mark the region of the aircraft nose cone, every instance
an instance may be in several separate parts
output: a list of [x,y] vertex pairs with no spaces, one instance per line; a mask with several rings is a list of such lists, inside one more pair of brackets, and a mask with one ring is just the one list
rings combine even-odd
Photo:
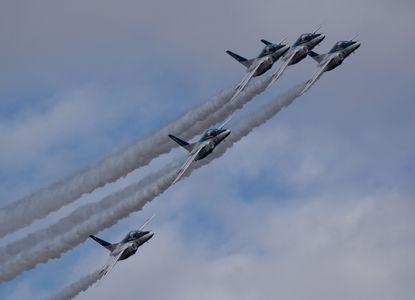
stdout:
[[229,137],[229,134],[232,132],[228,129],[226,129],[224,133],[225,139],[228,135]]
[[356,42],[354,46],[355,46],[355,49],[358,49],[361,45],[361,43],[360,42]]
[[324,34],[320,34],[319,38],[319,42],[320,42],[325,39],[325,35]]
[[146,242],[150,240],[154,235],[154,234],[153,232],[149,232],[144,236],[143,237],[143,242]]

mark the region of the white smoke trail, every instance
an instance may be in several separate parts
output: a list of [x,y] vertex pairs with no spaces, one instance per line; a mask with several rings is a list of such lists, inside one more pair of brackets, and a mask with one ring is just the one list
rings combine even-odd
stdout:
[[118,179],[138,168],[146,165],[153,159],[177,146],[168,139],[167,134],[179,135],[185,139],[189,139],[208,127],[223,120],[234,111],[240,108],[258,94],[264,91],[270,79],[266,77],[250,85],[232,102],[228,102],[234,92],[233,88],[224,91],[198,107],[190,111],[177,120],[165,126],[153,134],[136,142],[123,150],[102,160],[92,167],[43,189],[36,191],[32,194],[8,205],[0,210],[0,237],[14,232],[29,225],[38,219],[42,218],[77,199],[83,195]]
[[303,94],[309,90],[312,86],[314,86],[321,77],[325,72],[321,72],[321,71],[319,68],[313,75],[309,81],[307,83],[305,87],[302,92],[302,94]]
[[73,283],[54,295],[45,299],[46,300],[66,300],[71,299],[75,297],[80,293],[83,291],[85,291],[95,283],[99,280],[101,279],[102,275],[101,271],[97,271],[95,272],[87,275],[81,278],[76,282]]
[[[37,264],[53,258],[57,258],[62,254],[85,240],[88,236],[113,225],[120,219],[126,217],[132,212],[140,210],[147,203],[168,189],[175,177],[178,165],[172,164],[158,172],[150,175],[138,183],[105,198],[99,202],[85,205],[86,209],[78,208],[76,214],[75,212],[50,227],[38,231],[29,235],[17,243],[22,247],[19,254],[14,247],[12,254],[1,267],[0,276],[0,281],[11,280],[22,272],[31,269]],[[296,99],[305,84],[301,84],[260,109],[257,113],[252,114],[248,119],[242,120],[238,126],[232,128],[232,132],[222,147],[218,147],[212,154],[196,164],[189,170],[188,174],[200,167],[219,157],[236,142],[245,136],[254,129],[265,122]],[[31,244],[29,248],[26,241],[31,241],[38,244]],[[115,203],[113,208],[109,203]],[[160,173],[165,174],[160,177]]]
[[[226,147],[218,147],[211,155],[210,161],[222,155],[230,148],[239,140],[248,134],[253,129],[267,121],[284,107],[292,103],[296,98],[304,86],[304,84],[298,86],[295,90],[294,95],[291,96],[288,94],[281,98],[279,102],[273,102],[260,112],[256,114],[256,118],[252,118],[233,129],[231,134],[226,141]],[[95,282],[100,279],[98,277],[95,281],[89,280],[90,276],[97,276],[97,272],[93,273],[93,274],[86,276],[82,279],[68,287],[67,287],[54,296],[48,299],[49,300],[72,299],[69,297],[73,297],[89,288]],[[201,166],[196,166],[196,168],[200,167]],[[65,298],[61,296],[67,296]]]
[[[18,240],[11,243],[0,249],[0,266],[14,257],[21,252],[27,250],[28,246],[28,241],[30,241],[30,247],[34,252],[39,246],[39,251],[43,250],[42,244],[46,242],[52,238],[57,240],[60,239],[60,235],[70,231],[86,220],[91,219],[93,216],[104,212],[118,204],[125,199],[132,197],[139,191],[150,185],[155,181],[164,176],[166,173],[173,172],[180,167],[181,162],[175,161],[165,166],[161,169],[151,173],[142,178],[139,182],[132,184],[105,197],[98,202],[89,203],[77,208],[64,218],[62,218],[56,223],[44,229],[40,229]],[[44,257],[38,257],[40,262],[47,261],[49,253],[45,253]],[[59,243],[65,243],[65,239],[61,239]],[[0,270],[0,281],[2,280]]]

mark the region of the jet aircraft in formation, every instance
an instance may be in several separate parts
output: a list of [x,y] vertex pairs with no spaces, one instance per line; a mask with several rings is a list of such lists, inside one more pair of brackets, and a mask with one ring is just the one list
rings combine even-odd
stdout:
[[[246,74],[237,86],[233,95],[230,101],[234,100],[246,86],[250,80],[254,77],[260,76],[272,68],[273,64],[282,56],[283,63],[272,75],[267,88],[271,86],[276,80],[278,80],[288,66],[298,63],[309,55],[311,57],[319,63],[319,69],[307,83],[301,94],[310,88],[321,75],[323,72],[331,70],[341,64],[344,59],[356,50],[360,46],[359,42],[353,40],[347,41],[339,41],[334,46],[327,54],[320,55],[312,51],[316,46],[324,40],[325,35],[317,32],[320,28],[313,32],[301,34],[294,44],[290,47],[282,42],[275,44],[263,39],[260,41],[266,45],[258,56],[252,59],[247,59],[236,54],[230,51],[225,51],[231,56],[247,68]],[[189,143],[173,135],[168,135],[171,139],[189,152],[189,155],[184,164],[178,172],[173,184],[178,181],[194,161],[202,159],[211,153],[218,144],[225,140],[231,131],[223,127],[229,120],[229,119],[218,128],[206,130],[199,141],[194,143]]]
[[[232,101],[238,96],[252,78],[259,76],[270,70],[275,62],[282,57],[283,62],[273,74],[267,88],[280,78],[286,68],[301,61],[308,55],[318,63],[318,69],[307,83],[301,93],[302,94],[310,88],[321,76],[324,72],[332,70],[341,64],[346,58],[360,47],[360,43],[353,39],[345,41],[340,41],[336,43],[328,53],[320,55],[312,50],[326,37],[321,33],[317,33],[318,29],[312,33],[305,33],[301,35],[291,47],[284,45],[282,41],[276,44],[263,40],[260,41],[265,44],[264,48],[256,58],[248,59],[242,57],[230,51],[225,51],[231,56],[247,68],[246,74],[236,88],[231,100]],[[189,152],[188,158],[178,172],[172,184],[176,183],[183,175],[193,162],[204,158],[213,152],[216,147],[227,138],[231,131],[224,127],[230,118],[217,128],[206,130],[198,141],[193,143],[189,143],[173,135],[168,135],[172,140]],[[102,270],[104,278],[113,268],[118,261],[126,259],[136,253],[138,248],[148,241],[153,237],[153,233],[149,231],[143,231],[143,229],[151,220],[155,216],[152,216],[137,230],[129,232],[125,238],[119,243],[112,244],[92,235],[90,237],[109,251],[110,251],[110,256],[108,261]]]
[[228,50],[227,53],[247,68],[246,74],[243,78],[241,82],[237,85],[236,90],[231,100],[232,102],[245,87],[251,79],[252,77],[256,77],[261,75],[268,71],[279,58],[285,53],[289,50],[289,46],[282,44],[282,40],[279,44],[274,44],[263,39],[260,41],[265,44],[264,48],[256,58],[251,59],[247,59],[236,54]]
[[261,40],[266,46],[257,57],[249,60],[230,51],[225,51],[231,56],[247,68],[246,74],[241,81],[236,87],[231,100],[232,101],[239,95],[253,77],[259,76],[270,70],[275,62],[281,58],[282,63],[279,67],[271,76],[270,81],[267,86],[268,88],[276,81],[280,78],[288,66],[296,64],[304,59],[308,55],[318,62],[319,69],[307,83],[301,94],[308,90],[319,78],[325,72],[333,69],[342,63],[344,59],[360,47],[360,43],[354,40],[337,42],[331,50],[326,54],[320,55],[311,51],[325,39],[325,35],[317,32],[321,27],[311,33],[302,33],[291,47],[281,43],[274,44],[263,39]]
[[332,70],[338,66],[342,64],[346,57],[347,57],[355,51],[360,47],[360,43],[352,39],[348,41],[338,41],[332,48],[328,53],[320,55],[318,53],[311,51],[308,52],[308,55],[316,61],[317,61],[319,69],[315,73],[312,77],[307,83],[306,87],[304,88],[300,94],[302,94],[308,90],[321,76],[324,72]]
[[277,71],[273,73],[271,80],[267,88],[269,88],[274,82],[278,80],[288,66],[291,65],[296,64],[302,60],[307,56],[308,52],[318,45],[326,36],[320,33],[312,32],[314,33],[306,33],[302,34],[286,53],[282,59],[283,63],[277,70]]
[[144,227],[153,219],[154,215],[153,215],[137,230],[129,232],[122,241],[118,243],[112,244],[97,237],[91,234],[90,237],[110,252],[108,262],[102,269],[103,274],[102,278],[108,274],[114,267],[118,261],[124,260],[135,254],[140,246],[147,242],[152,238],[154,234],[149,231],[143,231]]
[[193,162],[204,158],[211,153],[212,153],[216,146],[226,139],[226,137],[232,132],[228,129],[223,128],[230,119],[229,117],[220,127],[206,130],[200,139],[200,140],[194,143],[189,143],[179,138],[172,135],[169,135],[170,138],[182,147],[189,152],[189,156],[184,164],[178,172],[176,177],[172,184],[176,183],[182,176]]

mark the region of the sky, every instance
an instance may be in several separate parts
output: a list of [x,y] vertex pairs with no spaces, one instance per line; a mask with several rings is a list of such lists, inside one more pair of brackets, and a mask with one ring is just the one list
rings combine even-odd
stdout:
[[[106,240],[117,243],[128,231],[138,228],[152,213],[157,215],[147,228],[155,233],[153,239],[128,260],[120,262],[104,281],[79,295],[77,299],[99,299],[112,297],[162,299],[410,299],[413,293],[415,238],[415,104],[413,100],[415,71],[412,55],[415,44],[415,3],[405,0],[323,1],[222,1],[198,2],[185,0],[173,1],[40,1],[32,2],[2,0],[0,4],[0,83],[0,206],[4,206],[30,193],[82,170],[177,119],[184,113],[238,82],[244,74],[244,68],[224,52],[229,49],[250,59],[262,50],[261,38],[276,42],[284,38],[291,44],[301,33],[314,31],[321,23],[326,39],[314,50],[323,54],[338,40],[349,39],[357,34],[362,46],[338,68],[325,74],[306,94],[236,144],[221,157],[179,182],[140,210],[97,235]],[[55,293],[79,278],[101,268],[109,253],[91,240],[87,240],[72,250],[53,260],[0,285],[0,299],[42,299]],[[97,201],[170,162],[186,155],[183,149],[175,149],[122,179],[99,189],[26,228],[0,240],[2,246],[37,229],[49,226],[83,204]],[[290,67],[273,87],[251,101],[243,110],[236,113],[229,126],[241,122],[263,104],[313,75],[317,63],[309,58]]]

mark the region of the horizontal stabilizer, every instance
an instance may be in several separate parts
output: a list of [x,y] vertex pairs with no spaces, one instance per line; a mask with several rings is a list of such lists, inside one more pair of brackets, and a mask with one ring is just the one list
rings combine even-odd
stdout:
[[190,144],[187,142],[173,135],[169,134],[168,136],[179,145],[185,149],[189,152],[191,152],[194,146],[194,144]]
[[313,51],[309,51],[308,54],[309,56],[319,63],[323,60],[324,56],[325,55],[320,55],[317,53]]
[[110,251],[113,251],[115,247],[115,245],[101,239],[95,236],[91,235],[89,237],[96,241],[98,243],[105,248]]
[[261,38],[261,42],[268,46],[269,45],[271,45],[274,44],[266,40],[262,39]]
[[230,51],[226,51],[227,55],[228,54],[240,63],[246,67],[249,67],[250,65],[250,60],[247,59],[234,53]]

